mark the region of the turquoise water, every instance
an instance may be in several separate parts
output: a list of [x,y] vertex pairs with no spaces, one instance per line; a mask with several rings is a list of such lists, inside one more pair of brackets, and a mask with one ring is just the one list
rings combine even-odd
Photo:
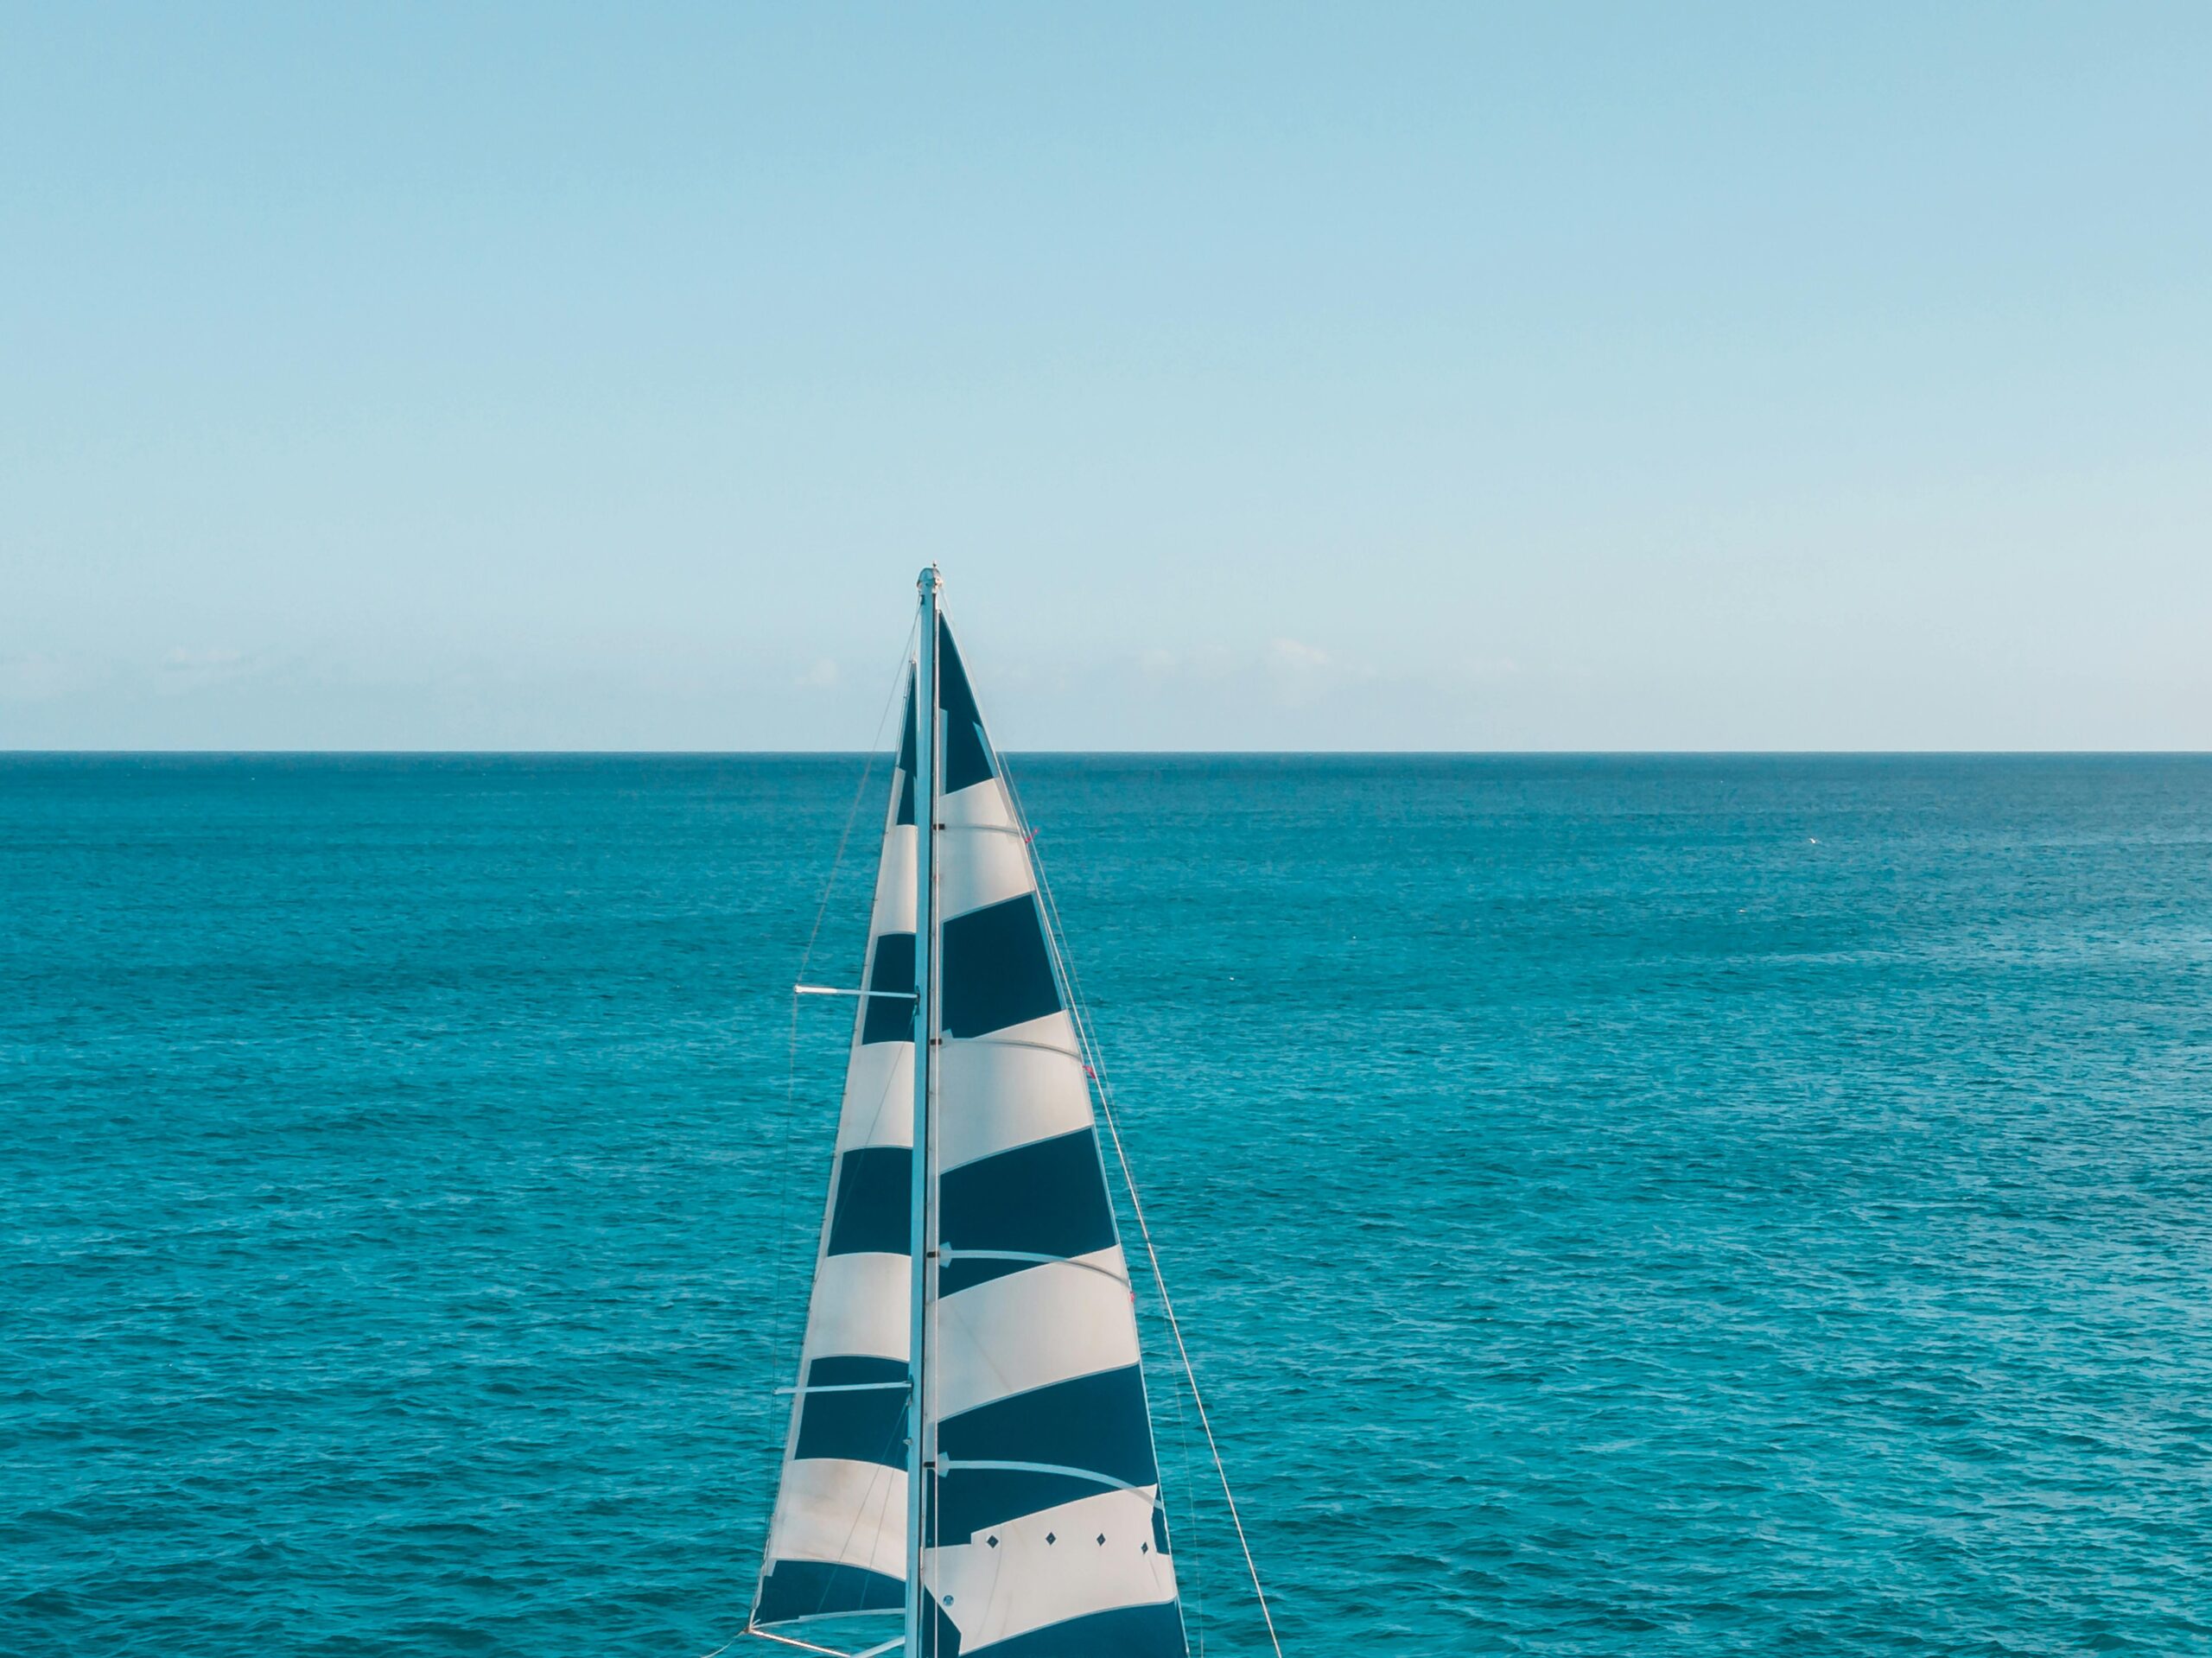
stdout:
[[[2212,763],[2196,759],[1085,759],[1014,761],[1122,1104],[1129,1147],[1291,1654],[2212,1652]],[[860,767],[837,759],[13,759],[0,772],[0,1653],[701,1655],[730,1638],[749,1602],[823,1185],[848,1007],[789,999]],[[1195,1628],[1216,1654],[1264,1649],[1200,1453],[1163,1406],[1162,1457]],[[880,801],[869,799],[823,921],[812,975],[851,981]]]

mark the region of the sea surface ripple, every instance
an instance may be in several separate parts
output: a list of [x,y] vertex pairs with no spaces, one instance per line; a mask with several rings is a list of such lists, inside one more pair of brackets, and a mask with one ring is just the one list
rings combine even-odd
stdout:
[[[1133,1163],[1288,1654],[1997,1654],[2212,1652],[2212,762],[2196,759],[1087,757],[1014,760],[1097,1029]],[[5,1655],[578,1655],[697,1658],[737,1632],[751,1597],[828,1161],[848,1012],[791,998],[862,765],[857,758],[14,758],[0,759],[0,1644]],[[1206,1651],[1265,1650],[1195,1426],[1154,1381],[1179,1562]],[[883,779],[877,767],[805,971],[836,983],[856,974]]]

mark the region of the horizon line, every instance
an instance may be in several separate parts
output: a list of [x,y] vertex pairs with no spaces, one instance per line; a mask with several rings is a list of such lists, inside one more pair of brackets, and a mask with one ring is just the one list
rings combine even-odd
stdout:
[[[2212,759],[2212,749],[2160,748],[1857,748],[1836,747],[1794,748],[1010,748],[999,751],[1008,758],[1227,759],[1474,759],[1599,758],[1606,759],[1830,758],[2083,759],[2087,758]],[[683,748],[543,747],[156,748],[0,747],[0,759],[856,759],[891,753],[886,748]]]

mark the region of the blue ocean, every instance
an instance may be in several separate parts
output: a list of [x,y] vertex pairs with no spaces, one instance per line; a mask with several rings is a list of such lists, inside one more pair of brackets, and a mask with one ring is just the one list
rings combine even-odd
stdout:
[[[2018,1654],[2212,1652],[2212,759],[2171,758],[1033,757],[1011,760],[1099,1037],[1129,1154],[1287,1654]],[[0,778],[0,1654],[701,1658],[736,1636],[752,1598],[825,1183],[850,1004],[792,998],[794,979],[855,982],[887,768],[854,757],[15,757]],[[1196,1650],[1257,1655],[1266,1643],[1196,1422],[1169,1403],[1165,1333],[1147,1298],[1164,1472]]]

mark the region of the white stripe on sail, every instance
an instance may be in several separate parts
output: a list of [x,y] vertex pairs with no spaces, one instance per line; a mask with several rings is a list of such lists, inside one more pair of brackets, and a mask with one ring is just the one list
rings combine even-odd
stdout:
[[[887,830],[871,915],[871,937],[887,933],[911,933],[914,929],[916,913],[917,830],[914,825],[893,825]],[[904,774],[893,774],[893,801],[895,804]]]
[[1111,1490],[991,1526],[985,1540],[929,1550],[929,1579],[947,1614],[960,1629],[963,1652],[1090,1613],[1171,1601],[1177,1593],[1173,1562],[1153,1547],[1152,1502],[1147,1493]]
[[1003,829],[1015,828],[1016,823],[1001,778],[994,775],[940,797],[938,821],[951,828],[963,829],[977,826]]
[[909,1264],[906,1256],[872,1252],[823,1256],[818,1265],[804,1348],[805,1358],[854,1356],[907,1360],[909,1339]]
[[942,800],[938,817],[946,828],[940,836],[938,890],[943,917],[949,918],[1036,891],[1026,841],[1016,829],[1000,781],[994,778]]
[[1027,1267],[963,1290],[938,1302],[938,1340],[931,1389],[932,1407],[941,1418],[1054,1382],[1140,1363],[1123,1253],[1117,1246],[1065,1262]]
[[843,1109],[836,1143],[840,1152],[864,1147],[905,1147],[911,1145],[912,1124],[912,1045],[911,1042],[888,1041],[855,1045],[849,1067]]
[[1088,1128],[1093,1124],[1092,1108],[1072,1022],[1064,1011],[974,1039],[946,1039],[939,1050],[938,1075],[941,1096],[957,1107],[939,1112],[937,1136],[938,1167],[949,1170],[1021,1144]]
[[906,1471],[874,1463],[809,1458],[789,1464],[785,1471],[771,1536],[771,1559],[810,1560],[859,1566],[902,1579],[906,1571]]
[[1023,845],[1012,836],[993,833],[974,836],[977,843],[961,859],[944,859],[944,872],[938,881],[944,919],[950,920],[979,909],[1035,893]]

